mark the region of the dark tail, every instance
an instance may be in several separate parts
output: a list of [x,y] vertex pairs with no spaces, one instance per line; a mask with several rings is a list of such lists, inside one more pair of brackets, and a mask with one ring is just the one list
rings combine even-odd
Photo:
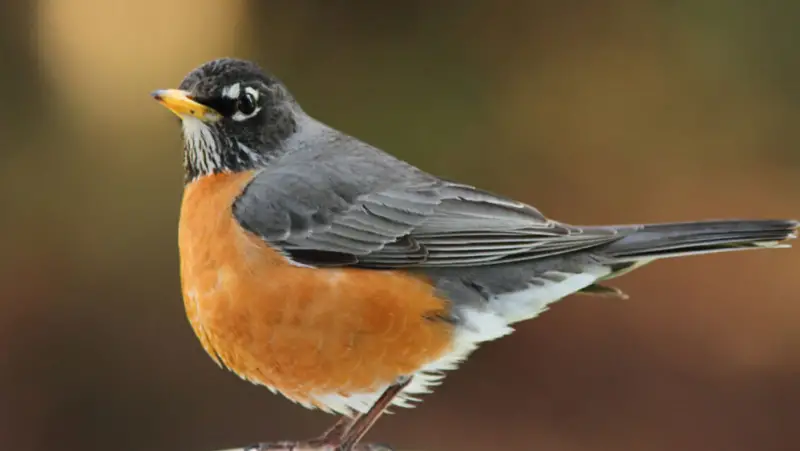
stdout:
[[800,222],[791,220],[722,220],[712,221],[654,224],[641,225],[639,229],[618,240],[596,250],[596,256],[606,258],[615,263],[632,262],[644,260],[738,250],[765,248],[790,247],[784,240],[796,238],[796,231]]

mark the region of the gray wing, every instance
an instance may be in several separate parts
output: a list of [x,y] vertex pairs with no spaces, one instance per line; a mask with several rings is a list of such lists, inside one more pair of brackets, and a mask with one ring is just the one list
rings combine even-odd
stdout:
[[376,155],[364,154],[362,159],[356,155],[346,166],[323,158],[312,161],[283,161],[280,166],[267,168],[258,173],[233,205],[234,215],[242,226],[283,251],[296,262],[314,266],[350,266],[376,268],[416,268],[482,266],[529,260],[591,248],[621,238],[617,230],[599,228],[583,229],[549,220],[531,206],[495,195],[466,185],[443,181],[396,160],[376,161]]

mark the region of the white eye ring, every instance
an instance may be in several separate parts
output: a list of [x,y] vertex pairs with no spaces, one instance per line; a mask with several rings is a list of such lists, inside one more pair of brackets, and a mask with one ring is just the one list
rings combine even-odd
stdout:
[[246,87],[245,90],[244,96],[239,98],[247,99],[247,104],[255,106],[252,111],[245,112],[238,110],[230,117],[236,121],[243,121],[251,118],[257,115],[261,111],[262,107],[258,105],[259,95],[259,91],[251,87]]

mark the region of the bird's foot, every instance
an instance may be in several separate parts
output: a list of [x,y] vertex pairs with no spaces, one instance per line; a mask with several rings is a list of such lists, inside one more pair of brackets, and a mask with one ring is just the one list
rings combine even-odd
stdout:
[[395,451],[390,446],[383,444],[373,444],[361,443],[348,450],[344,450],[339,444],[326,443],[320,440],[310,440],[306,441],[287,441],[263,443],[254,444],[243,448],[242,451]]

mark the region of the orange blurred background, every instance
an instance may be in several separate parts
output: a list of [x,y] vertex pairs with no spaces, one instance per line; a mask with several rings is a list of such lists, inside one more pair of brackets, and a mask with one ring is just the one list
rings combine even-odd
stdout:
[[[175,87],[193,67],[218,56],[250,57],[280,76],[311,115],[438,174],[531,202],[549,216],[572,223],[620,223],[740,217],[799,217],[800,65],[798,55],[800,3],[787,0],[764,3],[709,0],[570,2],[427,2],[187,0],[118,2],[95,0],[0,0],[0,228],[0,450],[210,451],[265,440],[306,438],[322,431],[334,418],[304,409],[217,368],[203,352],[185,320],[179,289],[176,232],[182,185],[181,145],[177,120],[148,96],[153,89]],[[380,421],[369,437],[405,449],[432,451],[537,450],[548,451],[786,451],[800,449],[800,249],[707,256],[660,262],[614,282],[632,297],[626,300],[572,296],[514,334],[482,348],[415,410],[399,410]]]

